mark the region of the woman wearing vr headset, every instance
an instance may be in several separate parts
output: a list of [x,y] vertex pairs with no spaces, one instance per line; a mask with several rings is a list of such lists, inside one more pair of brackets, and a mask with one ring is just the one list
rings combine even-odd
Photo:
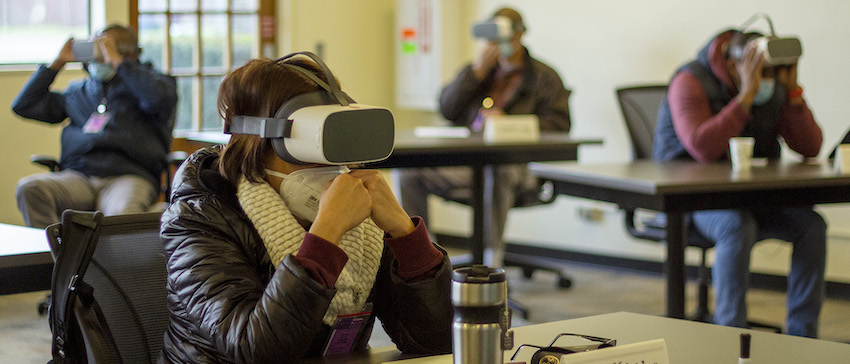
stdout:
[[[376,316],[402,353],[443,353],[451,351],[451,323],[453,311],[450,299],[451,266],[444,251],[430,241],[422,218],[408,216],[397,202],[383,176],[377,170],[348,170],[346,166],[286,162],[274,149],[270,138],[234,133],[227,146],[200,149],[185,162],[175,178],[172,203],[162,218],[162,235],[168,260],[169,309],[172,315],[160,360],[178,363],[221,362],[296,362],[305,357],[336,354],[366,349]],[[272,117],[289,101],[301,95],[324,90],[306,72],[325,82],[335,82],[333,75],[301,57],[285,57],[280,60],[253,60],[228,75],[220,86],[218,104],[227,131],[238,116]]]

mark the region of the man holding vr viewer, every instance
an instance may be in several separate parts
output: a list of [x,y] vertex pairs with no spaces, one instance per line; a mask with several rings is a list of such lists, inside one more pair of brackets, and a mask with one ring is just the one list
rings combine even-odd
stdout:
[[357,104],[340,90],[333,75],[321,59],[310,53],[292,54],[277,60],[254,60],[228,74],[220,86],[218,102],[226,133],[233,134],[227,146],[202,149],[194,153],[176,173],[171,205],[163,214],[161,231],[167,256],[169,307],[172,315],[160,361],[178,363],[236,362],[250,363],[297,362],[306,357],[328,356],[366,349],[376,316],[401,352],[426,354],[450,352],[452,309],[450,298],[451,267],[446,252],[430,241],[423,219],[408,216],[396,200],[380,171],[348,168],[358,164],[385,159],[393,150],[394,126],[392,114],[386,109]]
[[[780,159],[780,138],[793,150],[803,157],[815,157],[821,148],[822,133],[803,97],[803,91],[797,82],[797,62],[803,51],[797,38],[777,38],[771,25],[771,36],[735,29],[722,32],[711,40],[700,52],[697,59],[680,68],[673,77],[659,111],[653,158],[659,161],[686,159],[706,163],[729,159],[729,139],[741,136],[751,137],[755,140],[753,157]],[[715,243],[715,259],[712,270],[712,279],[716,300],[714,322],[721,325],[747,327],[746,291],[749,285],[749,266],[751,250],[756,241],[772,238],[790,242],[794,245],[790,272],[788,276],[786,332],[793,335],[817,337],[818,319],[824,296],[824,274],[826,247],[826,224],[821,216],[810,207],[767,208],[754,206],[745,210],[720,210],[698,211],[690,215],[693,229]]]
[[[464,126],[477,133],[483,132],[486,118],[491,116],[532,114],[538,118],[540,131],[569,132],[571,125],[568,101],[570,93],[555,70],[532,56],[521,40],[528,30],[519,12],[511,8],[500,8],[486,21],[473,25],[472,32],[474,37],[480,40],[480,47],[473,62],[462,69],[454,80],[442,90],[439,101],[441,114],[455,126]],[[509,210],[514,207],[538,204],[539,180],[522,164],[493,166],[494,182],[492,197],[492,222],[485,236],[484,264],[498,268],[503,265],[505,248],[503,238]],[[468,167],[432,167],[399,170],[401,202],[410,215],[428,216],[427,195],[433,194],[443,198],[468,204],[471,195],[472,169]]]

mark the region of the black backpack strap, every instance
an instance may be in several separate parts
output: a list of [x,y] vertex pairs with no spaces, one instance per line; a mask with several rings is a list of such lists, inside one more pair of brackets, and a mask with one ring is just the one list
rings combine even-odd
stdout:
[[79,344],[83,344],[86,349],[87,362],[100,363],[123,363],[122,358],[110,357],[110,353],[119,353],[106,320],[100,307],[94,297],[93,293],[93,288],[85,282],[80,282],[76,291],[76,298],[73,304],[74,317],[81,333],[88,332],[97,332],[100,334],[92,335],[81,334],[82,339]]
[[48,227],[48,234],[51,238],[51,248],[55,261],[53,270],[49,316],[49,321],[52,333],[52,354],[55,363],[77,363],[86,361],[84,347],[78,324],[74,316],[74,308],[82,281],[94,251],[99,233],[99,224],[103,217],[101,212],[83,212],[67,210],[63,214],[61,223]]

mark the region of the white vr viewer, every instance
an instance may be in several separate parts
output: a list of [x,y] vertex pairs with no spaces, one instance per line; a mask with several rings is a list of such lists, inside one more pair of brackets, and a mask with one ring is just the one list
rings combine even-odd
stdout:
[[781,38],[769,36],[757,38],[756,40],[758,47],[765,57],[766,64],[771,66],[782,65],[787,65],[796,63],[799,58],[802,54],[802,47],[799,39],[791,37]]
[[484,22],[473,24],[472,31],[474,37],[480,39],[485,39],[489,41],[498,41],[512,38],[514,34],[514,30],[512,22],[510,18],[503,16],[496,16],[489,20]]
[[[797,62],[802,53],[802,46],[799,38],[793,37],[781,37],[777,36],[770,18],[766,13],[756,13],[747,20],[739,29],[742,34],[750,24],[759,19],[763,19],[768,23],[771,35],[759,37],[753,40],[756,44],[758,49],[764,56],[766,65],[771,66],[791,65]],[[742,58],[743,49],[739,49],[738,54],[730,55],[738,59]]]
[[338,88],[330,71],[321,59],[309,52],[299,52],[280,58],[279,62],[300,53],[306,55],[318,63],[330,82],[326,83],[307,70],[292,64],[282,64],[304,74],[325,89],[296,96],[281,106],[273,117],[245,116],[233,116],[226,134],[248,134],[270,139],[275,153],[282,159],[288,162],[298,164],[317,164],[340,165],[374,162],[386,159],[393,152],[395,131],[393,115],[387,108],[358,104]]

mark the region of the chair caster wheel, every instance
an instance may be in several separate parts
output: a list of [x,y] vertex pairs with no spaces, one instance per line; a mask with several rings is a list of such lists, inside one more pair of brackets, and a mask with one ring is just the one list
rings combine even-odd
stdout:
[[534,271],[534,269],[529,267],[523,267],[522,270],[523,277],[527,279],[531,279],[533,275]]
[[49,303],[48,299],[50,298],[46,298],[39,301],[37,307],[37,311],[39,316],[44,316],[47,314],[49,307]]
[[569,288],[572,286],[572,282],[571,279],[563,277],[561,277],[558,281],[557,285],[561,288]]

